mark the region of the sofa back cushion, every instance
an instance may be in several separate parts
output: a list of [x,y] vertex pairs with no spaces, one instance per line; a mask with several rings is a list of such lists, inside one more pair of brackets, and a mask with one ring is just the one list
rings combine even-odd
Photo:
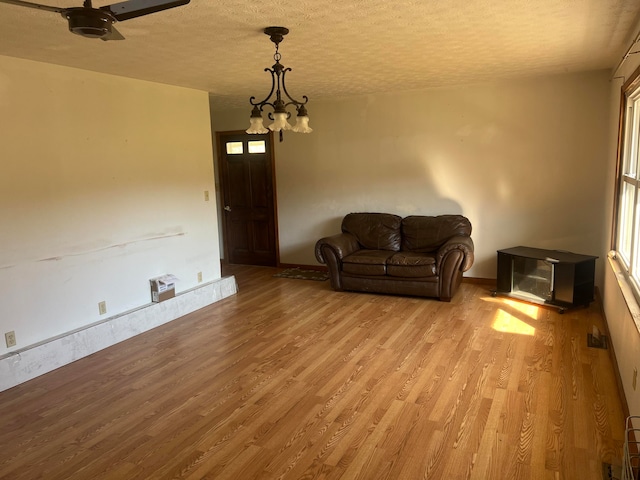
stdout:
[[459,215],[442,215],[438,216],[411,216],[405,217],[402,221],[402,251],[427,252],[434,252],[451,237],[456,236],[471,236],[471,225],[469,221],[466,217]]
[[342,232],[353,234],[364,249],[380,250],[399,251],[401,246],[401,228],[402,218],[396,215],[384,213],[350,213],[344,217],[342,224]]

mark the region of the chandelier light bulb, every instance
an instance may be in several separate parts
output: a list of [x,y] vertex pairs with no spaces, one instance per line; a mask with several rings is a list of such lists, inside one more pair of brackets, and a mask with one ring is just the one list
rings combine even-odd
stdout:
[[305,115],[306,116],[296,116],[296,124],[292,127],[292,131],[298,133],[310,133],[314,130],[308,126],[309,121],[309,117]]
[[274,119],[273,123],[268,126],[269,129],[276,132],[279,132],[283,130],[292,130],[292,127],[287,120],[287,113],[274,113],[273,115]]
[[265,134],[270,131],[264,126],[262,117],[250,117],[250,127],[246,131],[246,133],[251,134]]

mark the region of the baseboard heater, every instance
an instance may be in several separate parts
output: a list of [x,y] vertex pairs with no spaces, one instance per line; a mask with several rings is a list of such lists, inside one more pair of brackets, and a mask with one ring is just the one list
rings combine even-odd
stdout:
[[178,294],[174,297],[160,303],[151,303],[44,341],[8,353],[0,357],[0,391],[6,390],[94,353],[181,317],[237,293],[236,277],[228,276]]

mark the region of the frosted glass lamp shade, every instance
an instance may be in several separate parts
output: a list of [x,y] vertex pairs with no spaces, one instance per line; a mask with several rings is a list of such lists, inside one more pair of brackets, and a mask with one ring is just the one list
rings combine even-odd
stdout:
[[292,129],[294,132],[301,133],[310,133],[314,130],[313,129],[309,127],[308,122],[309,124],[309,117],[305,115],[303,116],[297,116],[296,119],[296,124],[294,125]]
[[274,119],[273,123],[268,126],[269,129],[276,132],[280,132],[282,130],[289,130],[293,129],[287,120],[287,113],[274,113],[273,115]]
[[246,131],[246,133],[251,134],[264,134],[270,131],[264,126],[262,117],[255,117],[251,116],[250,119],[250,127]]

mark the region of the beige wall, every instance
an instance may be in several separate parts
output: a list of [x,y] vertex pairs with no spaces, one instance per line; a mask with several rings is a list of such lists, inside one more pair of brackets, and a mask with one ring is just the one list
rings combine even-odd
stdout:
[[[601,226],[605,219],[609,102],[609,74],[602,71],[500,83],[353,98],[308,102],[313,134],[285,134],[285,142],[276,145],[277,185],[281,262],[316,265],[313,250],[316,239],[339,231],[341,217],[352,211],[385,211],[401,215],[459,213],[471,218],[477,259],[468,276],[495,279],[497,249],[520,245],[560,249],[601,256],[606,252],[606,241]],[[213,130],[246,129],[250,108],[213,113]],[[603,260],[598,261],[601,280]]]
[[[2,151],[0,188],[0,333],[15,330],[19,349],[151,302],[148,278],[169,272],[179,276],[178,292],[197,286],[197,272],[202,271],[205,282],[220,278],[215,200],[204,202],[204,190],[214,191],[208,93],[0,56],[0,143]],[[107,301],[107,315],[98,315],[99,301]],[[1,341],[0,355],[8,350]]]

